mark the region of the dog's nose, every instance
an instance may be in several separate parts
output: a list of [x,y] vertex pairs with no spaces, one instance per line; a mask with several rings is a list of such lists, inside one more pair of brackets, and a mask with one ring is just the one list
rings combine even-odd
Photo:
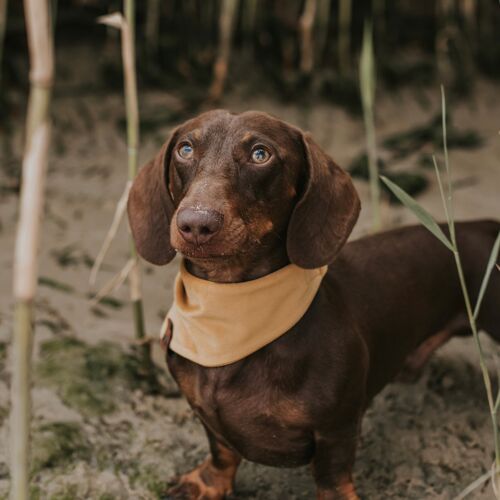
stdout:
[[182,236],[187,242],[199,245],[204,244],[220,231],[223,221],[223,215],[217,211],[211,210],[207,210],[184,208],[179,211],[176,218],[178,229]]

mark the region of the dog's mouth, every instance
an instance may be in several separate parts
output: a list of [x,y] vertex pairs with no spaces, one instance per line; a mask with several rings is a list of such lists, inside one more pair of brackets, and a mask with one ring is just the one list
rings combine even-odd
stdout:
[[179,245],[178,247],[174,247],[177,252],[181,254],[186,258],[190,259],[203,261],[216,260],[221,260],[227,258],[234,257],[237,253],[230,252],[220,251],[216,249],[210,249],[203,245],[199,246],[191,245]]
[[230,259],[245,253],[244,243],[235,241],[232,237],[227,238],[221,233],[211,240],[204,243],[192,242],[186,241],[178,231],[173,231],[171,244],[175,250],[187,259],[201,261],[206,261]]

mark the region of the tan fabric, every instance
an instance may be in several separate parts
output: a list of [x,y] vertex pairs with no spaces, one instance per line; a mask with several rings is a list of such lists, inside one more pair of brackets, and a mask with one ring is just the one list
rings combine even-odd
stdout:
[[291,264],[275,272],[258,279],[246,282],[230,284],[220,284],[197,278],[189,273],[182,262],[174,287],[174,301],[162,328],[162,337],[165,333],[168,319],[173,323],[173,334],[169,347],[175,352],[203,366],[211,367],[227,365],[242,359],[281,336],[298,322],[310,306],[317,292],[323,277],[327,270],[327,266],[312,270],[303,269]]

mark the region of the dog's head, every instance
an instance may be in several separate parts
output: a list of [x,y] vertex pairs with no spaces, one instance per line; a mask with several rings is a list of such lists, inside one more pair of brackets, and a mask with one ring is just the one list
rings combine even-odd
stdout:
[[175,129],[156,157],[141,169],[131,189],[128,206],[130,224],[139,255],[155,264],[167,264],[179,250],[186,258],[195,261],[228,259],[249,255],[254,257],[281,246],[286,251],[290,261],[303,268],[316,268],[331,262],[347,239],[358,217],[360,202],[349,175],[334,163],[309,135],[282,121],[262,112],[248,112],[237,114],[216,110],[202,114]]

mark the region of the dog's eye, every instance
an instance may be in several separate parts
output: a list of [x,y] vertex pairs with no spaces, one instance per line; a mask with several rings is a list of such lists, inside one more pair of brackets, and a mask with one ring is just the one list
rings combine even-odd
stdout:
[[187,143],[183,143],[178,147],[177,151],[179,156],[184,159],[189,159],[193,157],[194,151],[193,147],[189,144]]
[[271,155],[269,151],[268,151],[262,147],[257,147],[252,151],[251,158],[253,162],[258,164],[262,164],[266,162],[270,159]]

